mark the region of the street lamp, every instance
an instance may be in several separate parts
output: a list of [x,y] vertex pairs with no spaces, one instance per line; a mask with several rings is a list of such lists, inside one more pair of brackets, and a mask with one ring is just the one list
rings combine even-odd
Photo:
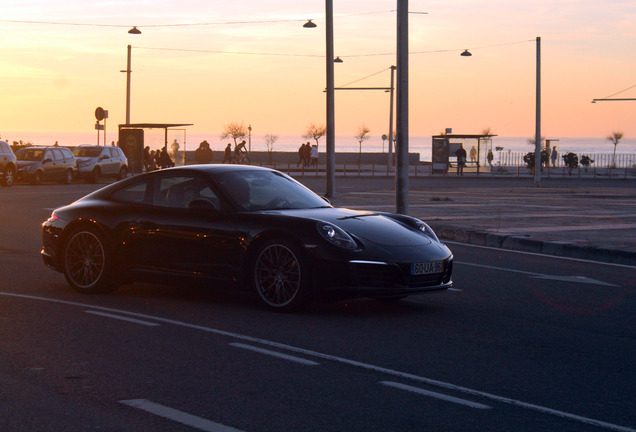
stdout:
[[[334,77],[333,32],[333,0],[325,0],[326,28],[326,159],[326,188],[325,197],[333,197],[335,194],[335,118]],[[303,26],[305,28],[314,28],[318,26],[309,19]]]
[[127,66],[126,70],[120,70],[120,72],[126,72],[126,125],[130,124],[130,98],[131,76],[131,45],[127,45]]
[[[541,38],[536,36],[536,94],[535,117],[535,156],[534,179],[535,186],[540,187],[541,175],[541,146],[542,142],[541,137]],[[461,54],[461,56],[473,56],[466,48]],[[593,100],[594,103],[597,100]]]

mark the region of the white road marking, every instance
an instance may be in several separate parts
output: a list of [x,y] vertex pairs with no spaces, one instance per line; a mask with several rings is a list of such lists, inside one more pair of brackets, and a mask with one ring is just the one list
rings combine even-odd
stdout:
[[463,399],[457,398],[443,394],[403,384],[390,381],[381,381],[380,384],[391,387],[430,397],[436,398],[445,401],[467,406],[478,409],[492,409],[492,407],[487,405],[481,404]]
[[274,351],[260,348],[240,343],[230,343],[230,345],[236,347],[256,352],[267,355],[284,359],[290,361],[295,362],[306,365],[319,365],[319,363],[309,360],[294,356],[289,355]]
[[535,278],[579,283],[595,284],[604,286],[619,287],[619,285],[617,285],[581,276],[566,276],[550,275],[507,268],[465,262],[455,261],[456,264],[458,264],[495,270],[523,274],[533,278]]
[[566,260],[570,261],[597,264],[605,266],[609,266],[633,269],[636,269],[636,266],[622,264],[601,262],[597,261],[575,258],[552,255],[544,254],[540,253],[523,251],[486,246],[476,245],[454,241],[444,240],[443,243],[455,244],[467,247],[484,249],[515,254],[519,254],[544,257],[552,259]]
[[147,326],[159,326],[159,324],[140,320],[132,318],[124,317],[117,315],[100,312],[96,311],[86,310],[85,313],[102,316],[119,320],[131,322]]
[[503,403],[583,423],[621,432],[636,432],[636,429],[613,424],[521,401],[457,385],[383,367],[344,358],[251,336],[159,317],[111,308],[102,307],[75,302],[21,294],[0,292],[1,296],[29,299],[61,304],[97,309],[149,319],[186,328],[197,330],[281,349],[343,364],[374,372],[406,379],[481,397]]
[[120,400],[119,402],[125,405],[142,410],[155,415],[207,432],[241,432],[240,430],[232,427],[210,421],[206,419],[199,417],[144,399]]

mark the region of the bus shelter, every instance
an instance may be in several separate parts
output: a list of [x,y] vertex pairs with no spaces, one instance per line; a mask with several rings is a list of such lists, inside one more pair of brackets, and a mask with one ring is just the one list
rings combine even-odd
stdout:
[[[167,152],[168,140],[168,129],[182,128],[187,126],[191,126],[194,124],[172,123],[134,123],[130,124],[119,124],[119,144],[128,159],[130,171],[134,173],[142,173],[143,167],[144,129],[164,129],[164,148]],[[184,133],[184,153],[185,151],[185,131]]]
[[445,134],[443,135],[437,135],[432,137],[432,172],[447,174],[452,162],[455,162],[455,153],[462,145],[466,151],[467,155],[470,155],[473,148],[475,149],[475,159],[467,157],[467,166],[476,168],[477,175],[483,167],[488,166],[488,151],[492,152],[492,137],[497,136],[492,134]]

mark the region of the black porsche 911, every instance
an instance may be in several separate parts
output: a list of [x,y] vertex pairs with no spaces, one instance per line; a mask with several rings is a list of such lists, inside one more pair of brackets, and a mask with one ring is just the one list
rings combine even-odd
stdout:
[[406,215],[361,211],[335,207],[289,176],[274,170],[251,166],[223,165],[196,165],[162,170],[136,176],[111,184],[53,212],[43,224],[43,246],[41,254],[46,265],[64,274],[69,284],[81,293],[107,293],[126,283],[185,283],[191,280],[202,281],[211,286],[229,286],[256,291],[266,306],[279,311],[298,310],[316,300],[352,297],[368,297],[391,300],[426,291],[445,290],[452,286],[451,278],[453,259],[451,252],[424,222]]

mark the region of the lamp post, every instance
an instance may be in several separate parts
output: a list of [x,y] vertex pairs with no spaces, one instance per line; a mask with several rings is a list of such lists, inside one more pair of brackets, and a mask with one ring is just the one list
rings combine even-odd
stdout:
[[409,80],[408,67],[408,0],[397,0],[397,86],[396,119],[397,146],[396,153],[397,157],[396,172],[396,213],[404,214],[408,214],[409,167],[408,160],[409,140],[408,117],[409,112],[408,87]]
[[251,152],[251,134],[252,128],[250,123],[248,126],[248,151]]
[[[130,98],[131,76],[131,45],[127,45],[127,66],[126,70],[122,70],[119,72],[126,72],[126,125],[130,124]],[[132,33],[135,34],[137,33]]]
[[335,121],[334,60],[333,33],[333,0],[325,0],[326,20],[326,97],[326,154],[327,158],[326,163],[326,196],[331,197],[335,196]]
[[537,36],[536,41],[536,104],[535,127],[535,158],[534,181],[535,186],[540,187],[541,175],[541,38]]
[[[536,94],[535,117],[535,158],[534,175],[533,177],[535,186],[540,187],[541,175],[541,146],[542,142],[541,137],[541,38],[536,36]],[[466,49],[460,55],[467,57],[472,56],[472,54]],[[596,98],[593,103],[597,100]]]

